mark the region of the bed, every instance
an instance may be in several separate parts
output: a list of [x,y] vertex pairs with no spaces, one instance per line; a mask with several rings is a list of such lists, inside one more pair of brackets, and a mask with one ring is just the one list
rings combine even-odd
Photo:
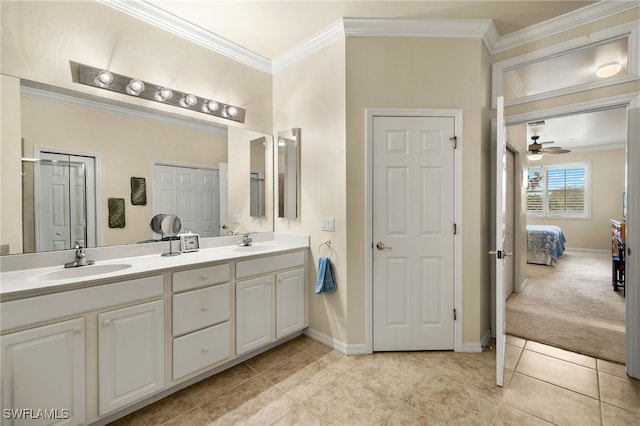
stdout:
[[555,266],[559,257],[563,255],[565,248],[566,239],[560,227],[551,225],[527,225],[527,263],[541,264]]

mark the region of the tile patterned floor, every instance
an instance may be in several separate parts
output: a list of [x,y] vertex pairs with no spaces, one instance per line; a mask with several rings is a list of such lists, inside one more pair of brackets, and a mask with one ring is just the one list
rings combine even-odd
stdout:
[[208,425],[446,425],[640,425],[640,383],[626,376],[623,366],[513,337],[507,339],[507,368],[504,388],[495,387],[495,352],[490,348],[479,354],[441,352],[377,353],[373,355],[345,356],[305,336],[300,336],[295,339],[155,403],[112,424],[117,426],[132,425],[195,426]]

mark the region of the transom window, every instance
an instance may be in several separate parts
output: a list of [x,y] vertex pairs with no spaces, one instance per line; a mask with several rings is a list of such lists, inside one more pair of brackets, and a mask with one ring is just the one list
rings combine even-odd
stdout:
[[580,162],[578,163],[563,163],[530,168],[528,172],[527,199],[527,212],[529,216],[561,218],[591,218],[590,203],[590,162]]

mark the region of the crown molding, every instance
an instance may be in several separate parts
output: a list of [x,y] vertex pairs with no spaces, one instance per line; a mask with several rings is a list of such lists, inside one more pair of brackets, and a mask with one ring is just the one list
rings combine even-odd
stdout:
[[272,74],[272,65],[269,59],[193,24],[144,1],[110,0],[96,0],[101,3],[142,21],[155,26],[213,51],[263,72]]
[[291,65],[331,44],[335,41],[345,37],[345,33],[343,19],[340,19],[327,26],[311,37],[305,40],[272,60],[272,70],[274,74],[283,70]]
[[225,56],[263,72],[273,74],[318,51],[342,37],[427,37],[450,38],[481,38],[491,54],[508,50],[598,20],[639,7],[637,0],[603,0],[585,7],[500,37],[493,22],[488,19],[377,19],[343,18],[329,25],[311,37],[271,60],[167,12],[145,1],[109,0],[96,0],[101,3]]
[[346,37],[428,37],[451,38],[483,38],[493,22],[487,19],[373,19],[343,18]]
[[184,117],[173,114],[132,105],[86,94],[58,88],[53,89],[47,86],[41,85],[37,83],[31,83],[23,80],[20,89],[21,95],[30,98],[65,104],[72,106],[91,109],[103,112],[114,113],[135,118],[149,120],[191,128],[211,133],[227,135],[227,130],[226,126],[219,124],[188,117]]
[[630,1],[626,0],[603,0],[598,2],[568,13],[528,27],[518,31],[502,36],[497,36],[497,33],[489,38],[487,45],[491,54],[498,53],[548,37],[594,21],[603,19],[638,7],[638,1],[634,0]]

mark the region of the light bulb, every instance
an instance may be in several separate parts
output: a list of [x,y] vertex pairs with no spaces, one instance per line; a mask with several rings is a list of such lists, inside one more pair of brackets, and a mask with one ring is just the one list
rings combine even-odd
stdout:
[[126,91],[127,93],[134,96],[138,96],[143,90],[144,92],[145,87],[144,83],[141,80],[137,79],[132,79],[128,85],[127,84]]
[[197,104],[198,98],[194,95],[190,94],[186,94],[180,101],[180,106],[188,108]]
[[169,99],[173,96],[173,93],[171,89],[163,87],[157,92],[155,96],[156,100],[163,102]]
[[104,70],[101,70],[97,75],[95,79],[95,83],[99,86],[105,88],[107,87],[112,83],[114,79],[113,74],[108,71]]
[[208,100],[210,101],[205,102],[202,107],[202,111],[207,113],[217,111],[219,108],[219,104],[212,100]]
[[532,161],[537,161],[542,159],[543,155],[539,153],[534,153],[533,154],[529,154],[528,153],[527,158]]
[[236,107],[230,106],[227,109],[227,113],[230,117],[234,117],[237,115],[238,111]]

